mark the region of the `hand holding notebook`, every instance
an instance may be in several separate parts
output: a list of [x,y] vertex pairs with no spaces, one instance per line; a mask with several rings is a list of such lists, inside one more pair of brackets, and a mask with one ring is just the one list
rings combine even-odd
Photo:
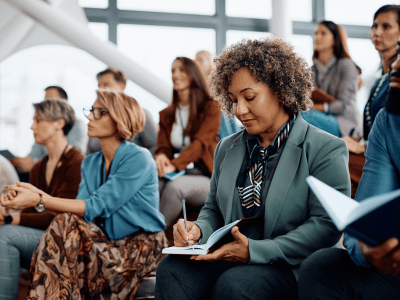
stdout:
[[368,198],[362,201],[358,202],[343,194],[315,178],[309,175],[306,180],[312,190],[336,226],[338,230],[344,231],[369,245],[374,246],[378,245],[393,237],[400,239],[400,220],[399,216],[400,208],[400,190],[393,191],[389,193]]
[[259,218],[254,217],[252,218],[246,218],[239,220],[237,220],[220,228],[213,233],[208,239],[206,244],[200,245],[193,245],[186,247],[171,247],[163,249],[163,254],[196,255],[206,254],[220,248],[222,246],[235,240],[231,233],[232,227],[237,226],[240,230],[244,230],[249,227]]

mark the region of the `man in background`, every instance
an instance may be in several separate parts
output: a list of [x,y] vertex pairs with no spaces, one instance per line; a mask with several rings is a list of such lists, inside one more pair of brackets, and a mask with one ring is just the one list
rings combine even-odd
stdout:
[[[106,70],[102,71],[97,74],[98,85],[99,89],[105,89],[117,91],[122,92],[125,90],[127,80],[125,75],[120,70],[113,68],[107,68]],[[153,156],[156,148],[157,138],[157,128],[155,123],[150,113],[146,110],[144,110],[146,118],[146,122],[143,131],[137,134],[131,142],[148,149]],[[88,155],[101,150],[100,143],[97,138],[89,138],[86,154]]]

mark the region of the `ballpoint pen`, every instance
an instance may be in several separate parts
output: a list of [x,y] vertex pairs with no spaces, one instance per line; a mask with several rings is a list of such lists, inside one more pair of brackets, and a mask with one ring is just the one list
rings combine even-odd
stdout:
[[[182,199],[183,214],[184,218],[186,232],[188,230],[187,225],[186,207],[185,206],[185,199]],[[186,244],[188,246],[189,246],[188,241],[187,239]]]

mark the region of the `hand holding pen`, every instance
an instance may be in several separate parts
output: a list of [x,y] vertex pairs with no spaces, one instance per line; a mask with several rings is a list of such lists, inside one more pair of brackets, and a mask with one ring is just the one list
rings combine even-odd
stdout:
[[184,219],[179,219],[177,223],[173,226],[174,244],[174,246],[181,247],[186,247],[186,243],[188,243],[188,245],[192,245],[198,242],[201,236],[201,231],[199,227],[194,223],[190,221],[187,221],[187,229],[186,231]]

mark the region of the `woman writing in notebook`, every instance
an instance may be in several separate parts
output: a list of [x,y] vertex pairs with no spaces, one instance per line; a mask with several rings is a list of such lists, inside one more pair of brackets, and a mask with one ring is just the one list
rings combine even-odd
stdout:
[[208,197],[196,222],[189,222],[186,231],[183,219],[174,225],[175,246],[184,247],[187,241],[190,245],[197,243],[205,244],[212,233],[223,226],[236,220],[248,217],[258,217],[256,222],[242,234],[236,226],[230,231],[235,240],[208,254],[190,257],[168,255],[157,268],[156,299],[297,299],[297,275],[300,264],[305,258],[318,249],[334,245],[341,236],[317,199],[310,191],[305,180],[307,176],[312,175],[348,195],[349,189],[347,165],[347,148],[342,140],[317,129],[303,120],[299,112],[307,110],[312,104],[310,97],[313,87],[312,76],[305,61],[296,55],[290,45],[276,38],[269,38],[264,40],[243,41],[224,50],[222,54],[214,60],[215,66],[212,75],[211,88],[215,97],[228,112],[235,115],[241,122],[245,129],[220,141],[215,152],[214,167]]
[[21,210],[27,207],[38,207],[58,213],[40,240],[32,258],[31,267],[29,299],[99,299],[103,296],[114,299],[132,299],[142,279],[154,273],[158,263],[162,258],[161,250],[167,245],[164,231],[164,218],[158,210],[159,203],[157,172],[155,163],[149,151],[128,141],[145,126],[145,115],[136,100],[122,93],[99,90],[95,101],[91,109],[85,109],[88,120],[88,136],[99,138],[103,150],[88,156],[82,163],[82,177],[79,187],[77,199],[65,199],[54,197],[28,184],[7,187],[11,192],[6,195],[1,194],[1,205]]
[[[213,169],[213,159],[214,151],[218,141],[221,112],[218,106],[209,95],[201,72],[194,61],[185,57],[177,57],[172,64],[172,72],[173,92],[171,104],[165,109],[160,112],[160,122],[155,159],[160,179],[160,211],[164,215],[167,227],[173,224],[177,219],[182,210],[182,198],[191,207],[201,207],[204,203],[209,189],[210,179]],[[179,172],[186,169],[186,174],[172,181],[162,178],[166,174],[175,171]]]
[[334,102],[314,103],[311,110],[302,114],[303,118],[309,123],[338,137],[345,136],[358,133],[358,113],[356,101],[357,83],[358,78],[357,69],[349,54],[346,41],[347,35],[343,28],[330,21],[322,21],[317,24],[314,34],[314,47],[313,62],[314,82],[316,87],[313,96],[317,93],[326,94]]

